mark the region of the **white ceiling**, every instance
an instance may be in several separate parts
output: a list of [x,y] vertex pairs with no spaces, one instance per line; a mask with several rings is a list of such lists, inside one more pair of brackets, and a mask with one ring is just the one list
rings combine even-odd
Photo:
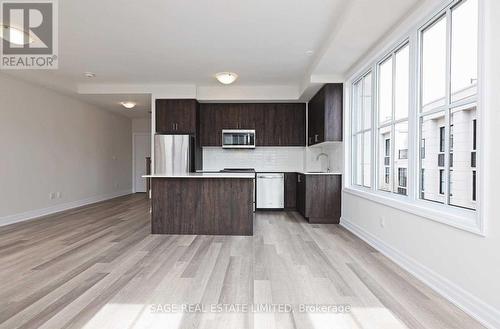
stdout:
[[[151,94],[84,94],[79,96],[80,99],[101,108],[107,109],[113,112],[132,118],[148,117],[151,110]],[[119,103],[128,101],[135,102],[136,106],[132,109],[126,109]]]
[[[212,76],[219,71],[235,71],[241,76],[234,86],[242,93],[232,93],[232,98],[257,92],[260,87],[267,89],[261,98],[272,94],[272,86],[281,87],[281,98],[300,98],[304,88],[304,81],[310,81],[312,75],[342,75],[420,0],[201,0],[194,1],[176,0],[86,0],[82,1],[59,1],[59,69],[55,71],[17,71],[10,74],[69,93],[75,93],[87,86],[94,86],[95,94],[109,94],[107,86],[127,85],[126,94],[143,93],[149,85],[192,85],[206,100],[212,97],[224,98],[224,86],[219,85]],[[88,70],[98,75],[90,80],[82,75]],[[97,102],[102,102],[102,97],[95,96]],[[93,96],[85,96],[86,100],[92,101]],[[315,51],[312,55],[305,54],[309,50]],[[112,95],[108,101],[117,101]]]

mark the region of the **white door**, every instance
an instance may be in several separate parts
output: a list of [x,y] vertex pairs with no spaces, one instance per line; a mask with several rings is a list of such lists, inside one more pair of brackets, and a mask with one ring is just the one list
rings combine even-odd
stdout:
[[146,175],[146,157],[150,157],[151,149],[151,134],[134,134],[134,160],[134,192],[146,192],[146,179],[141,176]]

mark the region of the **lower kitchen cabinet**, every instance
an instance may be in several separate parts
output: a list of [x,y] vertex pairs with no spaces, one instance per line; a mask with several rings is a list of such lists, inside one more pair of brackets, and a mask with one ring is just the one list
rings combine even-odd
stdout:
[[296,201],[297,191],[297,173],[293,173],[289,172],[291,173],[285,173],[284,176],[284,193],[285,191],[284,199],[284,203],[285,209],[296,209],[297,205]]
[[341,201],[342,179],[342,175],[311,175],[297,174],[297,194],[296,199],[297,211],[311,223],[332,223],[337,224],[340,222],[341,210]]

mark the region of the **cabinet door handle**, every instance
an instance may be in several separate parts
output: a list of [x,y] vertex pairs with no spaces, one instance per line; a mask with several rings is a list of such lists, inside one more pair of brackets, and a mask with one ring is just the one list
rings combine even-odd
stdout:
[[301,183],[299,182],[301,182],[301,177],[299,174],[297,177],[297,182]]

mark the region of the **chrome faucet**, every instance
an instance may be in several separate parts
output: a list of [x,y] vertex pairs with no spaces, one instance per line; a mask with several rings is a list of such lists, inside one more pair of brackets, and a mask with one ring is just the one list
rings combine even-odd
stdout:
[[321,152],[323,153],[318,154],[316,158],[316,161],[320,161],[319,160],[321,156],[325,156],[327,160],[327,172],[330,172],[329,161],[329,156],[328,154]]

